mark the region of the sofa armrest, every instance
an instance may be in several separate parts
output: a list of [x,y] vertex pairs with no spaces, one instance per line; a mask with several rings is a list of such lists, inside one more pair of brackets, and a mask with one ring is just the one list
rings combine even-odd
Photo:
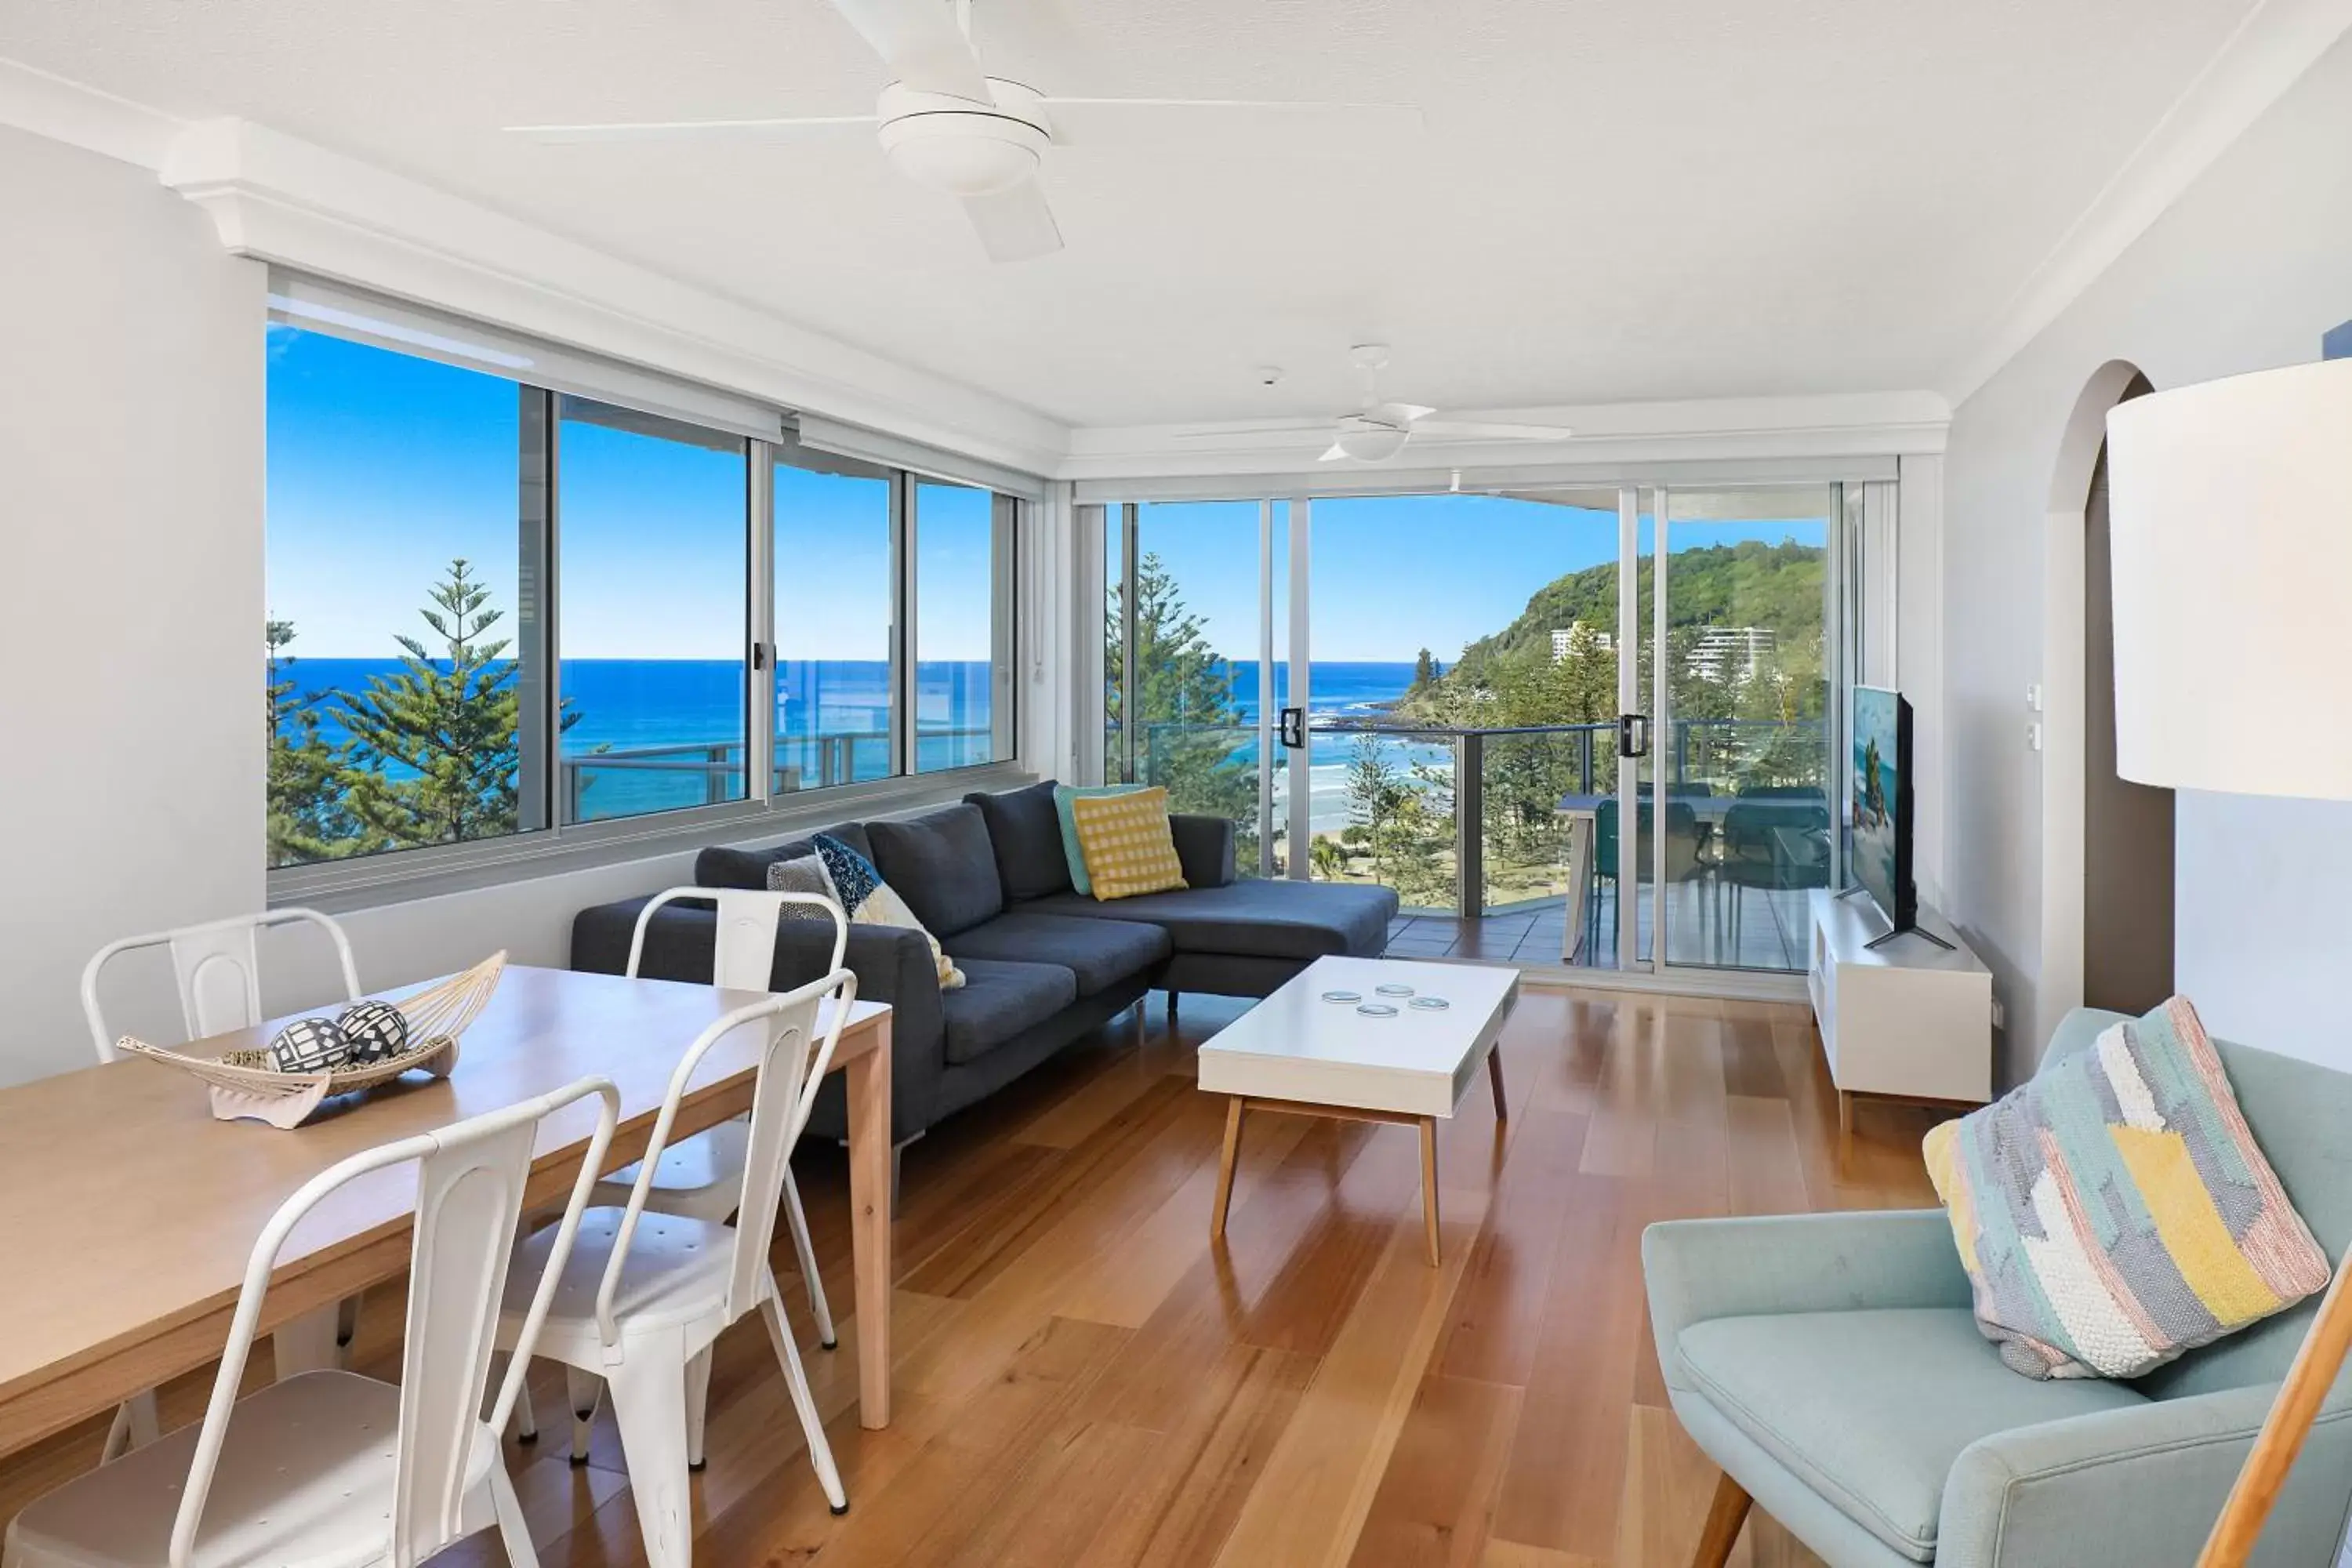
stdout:
[[1642,1237],[1643,1265],[1661,1370],[1669,1387],[1693,1393],[1675,1350],[1684,1328],[1714,1319],[1787,1312],[1971,1305],[1972,1294],[1946,1214],[1939,1209],[1666,1221],[1648,1226]]
[[[1963,1568],[2019,1568],[2055,1563],[2186,1563],[2210,1530],[2277,1393],[2277,1384],[2264,1384],[2076,1416],[1988,1436],[1963,1450],[1946,1482],[1938,1527],[1936,1563]],[[2352,1399],[2341,1387],[2326,1403],[2263,1531],[2258,1561],[2267,1563],[2333,1563],[2347,1507],[2340,1479],[2352,1458]]]
[[[937,972],[928,942],[919,931],[868,924],[850,925],[844,963],[857,976],[859,1000],[887,1003],[892,1007],[892,1077],[894,1139],[904,1139],[928,1125],[937,1080],[944,1069],[944,1023]],[[715,908],[702,901],[680,900],[657,910],[648,927],[638,973],[645,977],[709,984],[715,944]],[[574,917],[572,949],[572,969],[624,973],[635,921],[647,899],[639,898],[586,909]],[[830,958],[834,931],[830,921],[780,921],[770,988],[785,991],[822,977]]]
[[1171,814],[1171,832],[1187,885],[1192,889],[1224,887],[1236,879],[1235,827],[1231,819],[1218,816],[1196,814]]

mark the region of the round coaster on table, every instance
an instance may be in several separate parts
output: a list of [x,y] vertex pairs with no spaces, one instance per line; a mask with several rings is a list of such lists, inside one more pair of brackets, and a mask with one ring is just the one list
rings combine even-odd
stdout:
[[1362,999],[1360,992],[1343,989],[1328,991],[1321,994],[1321,1000],[1332,1003],[1358,1003]]
[[1384,996],[1409,997],[1414,994],[1414,989],[1412,985],[1400,983],[1387,983],[1377,985],[1375,989],[1377,994]]
[[1390,1005],[1375,1002],[1367,1002],[1359,1005],[1356,1009],[1360,1015],[1377,1017],[1392,1017],[1398,1016],[1398,1009]]
[[1408,1005],[1413,1008],[1433,1011],[1448,1009],[1451,1004],[1444,998],[1429,995],[1420,995],[1414,997]]

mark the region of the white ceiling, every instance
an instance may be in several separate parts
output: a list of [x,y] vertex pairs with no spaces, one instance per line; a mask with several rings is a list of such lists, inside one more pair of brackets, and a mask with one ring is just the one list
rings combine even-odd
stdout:
[[[234,113],[343,151],[923,369],[963,380],[1079,426],[1321,415],[1354,403],[1346,345],[1371,338],[1395,345],[1386,395],[1466,409],[1930,387],[1969,351],[2253,6],[2246,0],[976,0],[976,30],[992,68],[1066,95],[1315,98],[1413,103],[1426,111],[1425,144],[1386,167],[1349,162],[1055,151],[1045,177],[1069,248],[1040,262],[990,268],[955,205],[896,177],[865,132],[794,143],[543,146],[500,133],[506,123],[867,112],[884,71],[824,0],[0,0],[0,55],[187,119]],[[1251,372],[1269,362],[1290,373],[1270,391]]]

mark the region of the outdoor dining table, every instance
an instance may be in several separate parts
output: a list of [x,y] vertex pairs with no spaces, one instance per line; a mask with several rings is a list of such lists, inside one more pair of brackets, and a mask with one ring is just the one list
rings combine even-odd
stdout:
[[[270,1215],[308,1179],[350,1154],[599,1074],[618,1086],[622,1108],[608,1169],[640,1158],[681,1053],[710,1021],[764,994],[510,964],[491,1000],[462,1037],[457,1063],[446,1080],[415,1079],[325,1104],[312,1121],[291,1131],[212,1118],[204,1084],[167,1065],[133,1057],[0,1090],[0,1225],[10,1263],[0,1282],[0,1452],[11,1453],[215,1359],[222,1348],[252,1246]],[[412,1242],[415,1171],[396,1166],[341,1188],[293,1231],[272,1278],[259,1326],[281,1331],[280,1369],[331,1352],[337,1303],[405,1273]],[[863,1426],[877,1429],[889,1422],[890,1009],[880,1003],[854,1003],[833,1063],[847,1088],[856,1334]],[[672,1136],[684,1137],[750,1110],[755,1043],[741,1031],[713,1047],[682,1101]],[[541,1127],[524,1205],[562,1204],[595,1129],[594,1098],[556,1112]],[[192,1055],[263,1045],[284,1019],[180,1047]]]

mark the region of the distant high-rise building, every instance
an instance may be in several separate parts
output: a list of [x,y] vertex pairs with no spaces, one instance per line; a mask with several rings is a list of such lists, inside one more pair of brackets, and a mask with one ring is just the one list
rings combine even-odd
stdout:
[[1714,626],[1706,629],[1688,657],[1687,667],[1692,674],[1717,683],[1752,679],[1760,664],[1770,656],[1776,645],[1776,633],[1770,628],[1755,626],[1737,627]]
[[[1572,623],[1569,628],[1554,628],[1549,632],[1552,658],[1556,663],[1563,661],[1569,655],[1575,634],[1583,625],[1580,620]],[[1596,631],[1594,645],[1598,650],[1604,653],[1613,651],[1613,635],[1607,631]]]

